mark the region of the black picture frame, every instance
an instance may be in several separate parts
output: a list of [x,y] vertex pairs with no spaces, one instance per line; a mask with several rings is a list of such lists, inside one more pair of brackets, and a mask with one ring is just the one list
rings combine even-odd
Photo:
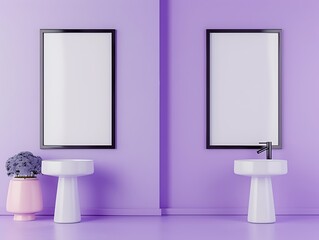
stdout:
[[[40,148],[43,149],[116,149],[116,30],[114,29],[40,29]],[[44,44],[45,46],[44,37],[45,34],[53,34],[55,33],[93,33],[91,34],[106,33],[111,34],[111,80],[111,105],[110,103],[111,111],[111,143],[107,144],[89,144],[91,143],[83,144],[45,144],[45,136],[44,107],[44,98],[45,100],[44,91],[45,80],[44,77]]]
[[[244,145],[238,144],[233,144],[229,145],[225,144],[211,144],[211,111],[210,113],[211,105],[211,94],[210,90],[211,74],[210,66],[211,62],[211,55],[210,57],[211,50],[211,46],[210,42],[211,38],[211,33],[274,33],[278,34],[278,109],[278,144],[274,144],[272,148],[278,149],[282,149],[282,98],[281,94],[282,88],[282,71],[281,67],[282,57],[281,51],[282,33],[282,29],[206,29],[206,149],[259,149],[262,145],[258,144]],[[260,139],[260,141],[264,141],[264,139]]]

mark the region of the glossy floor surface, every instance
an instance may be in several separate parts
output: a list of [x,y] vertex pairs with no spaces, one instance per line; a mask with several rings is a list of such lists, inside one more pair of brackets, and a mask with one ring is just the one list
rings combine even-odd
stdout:
[[246,216],[138,216],[108,216],[102,217],[84,216],[81,223],[75,224],[55,224],[52,217],[38,217],[36,221],[28,222],[14,222],[10,216],[0,216],[0,239],[15,240],[21,239],[28,240],[52,240],[93,240],[97,239],[102,240],[162,240],[214,240],[269,240],[278,239],[282,240],[319,239],[319,216],[278,216],[276,224],[250,224],[246,222]]

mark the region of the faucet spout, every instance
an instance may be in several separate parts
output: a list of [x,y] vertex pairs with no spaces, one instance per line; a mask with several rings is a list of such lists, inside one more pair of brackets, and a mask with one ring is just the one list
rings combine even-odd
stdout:
[[266,151],[266,158],[268,159],[272,159],[272,142],[260,142],[260,144],[265,144],[267,145],[263,147],[256,152],[259,154],[263,152]]
[[256,152],[259,154],[269,149],[267,147],[266,145],[265,147],[263,147]]

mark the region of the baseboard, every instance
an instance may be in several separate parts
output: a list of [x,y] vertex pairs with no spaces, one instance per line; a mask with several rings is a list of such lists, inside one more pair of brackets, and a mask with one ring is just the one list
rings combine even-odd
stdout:
[[276,209],[276,214],[279,215],[319,215],[319,208],[280,208]]
[[[100,216],[158,216],[162,215],[166,216],[175,215],[217,215],[215,216],[222,215],[247,215],[247,208],[170,208],[156,209],[158,208],[150,209],[142,209],[132,208],[128,209],[124,208],[118,209],[106,209],[102,208],[96,209],[88,209],[82,209],[81,212],[83,216],[93,216],[91,215]],[[319,215],[319,208],[276,208],[276,214],[284,216],[295,215]],[[54,213],[54,208],[46,208],[36,215],[48,216],[52,216]],[[0,211],[0,216],[8,216],[13,215],[3,210]]]
[[[247,213],[248,209],[246,208],[163,208],[162,211],[162,215],[226,215],[224,216],[231,215],[247,215]],[[319,215],[319,208],[279,208],[277,209],[276,210],[276,215]]]
[[247,214],[247,209],[243,208],[163,208],[162,211],[162,215],[243,215]]
[[[106,209],[102,208],[94,209],[86,208],[81,208],[81,213],[84,217],[85,215],[89,216],[91,215],[102,216],[117,216],[130,215],[137,216],[142,215],[140,216],[154,215],[156,216],[161,215],[161,209],[147,209],[149,208],[141,209],[136,208],[124,209]],[[46,208],[38,214],[36,215],[53,215],[54,213],[54,208]]]
[[161,215],[161,209],[137,209],[133,208],[131,209],[83,209],[82,211],[82,215],[99,215],[104,216],[102,215],[109,216],[119,216],[124,215],[131,216],[129,215],[136,216],[157,216]]

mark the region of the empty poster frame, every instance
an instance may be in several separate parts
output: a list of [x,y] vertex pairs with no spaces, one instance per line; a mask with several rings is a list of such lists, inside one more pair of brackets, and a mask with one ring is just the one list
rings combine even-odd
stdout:
[[115,149],[115,49],[115,29],[40,29],[41,57],[41,129],[40,144],[41,148],[76,148],[78,149],[97,148]]
[[281,148],[281,50],[280,46],[281,36],[281,30],[276,29],[206,29],[206,102],[206,148],[261,148],[259,142],[272,141],[275,148]]

